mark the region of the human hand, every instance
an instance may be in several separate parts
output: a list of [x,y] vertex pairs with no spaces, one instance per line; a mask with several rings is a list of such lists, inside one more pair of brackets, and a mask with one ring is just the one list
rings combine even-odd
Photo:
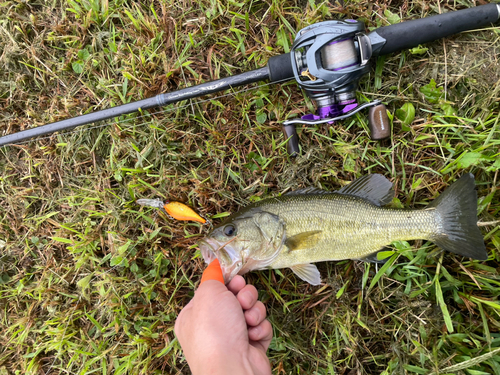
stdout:
[[242,276],[235,276],[227,286],[218,281],[210,280],[203,283],[195,293],[195,297],[188,303],[178,316],[175,326],[175,332],[193,375],[206,374],[251,374],[266,375],[271,373],[270,363],[266,355],[272,336],[272,326],[266,318],[266,312],[264,304],[257,300],[258,294],[256,288],[251,285],[247,285]]

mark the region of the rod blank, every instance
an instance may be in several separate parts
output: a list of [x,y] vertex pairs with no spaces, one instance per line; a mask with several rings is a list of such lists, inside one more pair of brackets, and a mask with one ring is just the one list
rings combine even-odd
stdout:
[[106,109],[48,124],[0,137],[0,147],[10,144],[14,144],[29,140],[29,139],[46,135],[56,132],[68,130],[84,125],[112,118],[131,113],[156,107],[162,106],[197,97],[210,94],[243,85],[269,79],[269,69],[266,67],[258,69],[221,79],[204,83],[168,93],[158,95],[154,97]]

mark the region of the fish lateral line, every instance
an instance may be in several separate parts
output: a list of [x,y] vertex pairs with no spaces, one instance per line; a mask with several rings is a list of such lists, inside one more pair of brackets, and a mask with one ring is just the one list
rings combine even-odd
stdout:
[[[377,205],[388,199],[392,186],[386,178],[380,175],[363,176],[361,182],[353,182],[353,187],[346,186],[342,191],[316,195],[310,190],[305,190],[305,194],[291,194],[260,200],[231,215],[225,220],[235,226],[235,233],[230,247],[231,263],[221,264],[228,276],[228,280],[236,275],[256,270],[270,268],[274,269],[289,268],[301,279],[315,285],[321,281],[316,275],[316,268],[312,263],[327,261],[337,261],[349,259],[380,263],[387,248],[394,241],[424,240],[432,242],[443,250],[478,260],[488,259],[485,242],[477,224],[477,193],[473,174],[465,174],[454,182],[424,209],[402,209]],[[208,234],[211,249],[204,245],[202,252],[208,261],[214,258],[206,251],[229,243],[222,225]]]

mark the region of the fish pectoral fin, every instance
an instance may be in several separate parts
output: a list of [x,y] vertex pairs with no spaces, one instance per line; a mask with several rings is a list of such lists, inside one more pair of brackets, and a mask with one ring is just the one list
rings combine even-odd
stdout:
[[373,174],[371,175],[366,175],[353,181],[349,184],[341,188],[341,189],[336,192],[340,194],[353,195],[365,199],[378,206],[383,206],[391,202],[394,196],[394,192],[392,188],[392,183],[385,177],[379,174]]
[[290,267],[293,272],[301,279],[313,285],[317,285],[321,284],[321,279],[319,271],[315,265],[311,264],[301,264]]
[[360,260],[367,262],[382,264],[386,263],[389,258],[394,254],[394,252],[391,248],[385,247],[373,253],[361,258],[357,259]]
[[315,246],[319,240],[319,234],[323,231],[317,230],[315,231],[309,231],[300,233],[296,235],[290,237],[285,240],[285,246],[287,246],[289,251],[301,249],[311,248]]

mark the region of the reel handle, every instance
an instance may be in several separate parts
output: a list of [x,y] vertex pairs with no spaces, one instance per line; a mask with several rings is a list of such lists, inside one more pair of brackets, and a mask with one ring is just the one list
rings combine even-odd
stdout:
[[[370,133],[371,140],[382,140],[391,136],[391,125],[387,113],[387,107],[381,103],[370,107],[369,110],[368,122]],[[288,155],[292,157],[298,156],[300,152],[299,143],[299,139],[296,131],[295,122],[290,121],[282,126],[282,129],[285,139],[288,139],[286,146]]]

